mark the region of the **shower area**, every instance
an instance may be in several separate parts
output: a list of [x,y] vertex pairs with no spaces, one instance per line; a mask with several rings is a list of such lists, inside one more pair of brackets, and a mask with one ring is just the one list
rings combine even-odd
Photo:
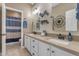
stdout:
[[11,10],[6,9],[6,43],[8,43],[19,42],[19,39],[21,39],[21,14]]

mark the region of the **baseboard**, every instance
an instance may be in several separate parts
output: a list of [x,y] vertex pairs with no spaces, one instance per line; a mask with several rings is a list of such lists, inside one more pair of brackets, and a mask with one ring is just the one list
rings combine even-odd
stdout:
[[11,43],[6,43],[6,45],[10,45],[19,44],[19,42],[9,42]]
[[23,46],[21,46],[21,48],[26,48]]

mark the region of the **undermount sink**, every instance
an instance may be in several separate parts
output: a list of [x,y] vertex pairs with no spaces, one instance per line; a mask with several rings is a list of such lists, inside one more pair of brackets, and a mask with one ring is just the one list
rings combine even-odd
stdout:
[[28,34],[31,35],[35,35],[33,34]]
[[49,41],[57,44],[57,43],[67,45],[69,45],[70,42],[65,40],[53,39],[49,39]]

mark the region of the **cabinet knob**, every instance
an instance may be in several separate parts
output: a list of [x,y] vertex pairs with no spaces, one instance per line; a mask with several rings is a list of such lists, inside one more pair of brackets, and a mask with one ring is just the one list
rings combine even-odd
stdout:
[[33,52],[32,55],[35,55]]
[[46,50],[51,50],[49,48]]
[[35,42],[35,40],[32,41]]
[[35,46],[32,47],[35,48]]
[[54,53],[54,51],[51,52]]

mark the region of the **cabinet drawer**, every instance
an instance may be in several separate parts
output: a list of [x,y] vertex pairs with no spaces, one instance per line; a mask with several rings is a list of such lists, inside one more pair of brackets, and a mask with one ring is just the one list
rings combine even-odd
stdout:
[[32,48],[31,55],[34,56],[38,56],[38,52],[37,54]]
[[50,56],[50,45],[46,43],[39,41],[39,56]]
[[30,49],[32,49],[36,52],[38,53],[38,48],[40,48],[36,45],[31,45],[32,48]]
[[31,43],[36,44],[38,44],[38,40],[35,40],[33,37],[31,40]]

